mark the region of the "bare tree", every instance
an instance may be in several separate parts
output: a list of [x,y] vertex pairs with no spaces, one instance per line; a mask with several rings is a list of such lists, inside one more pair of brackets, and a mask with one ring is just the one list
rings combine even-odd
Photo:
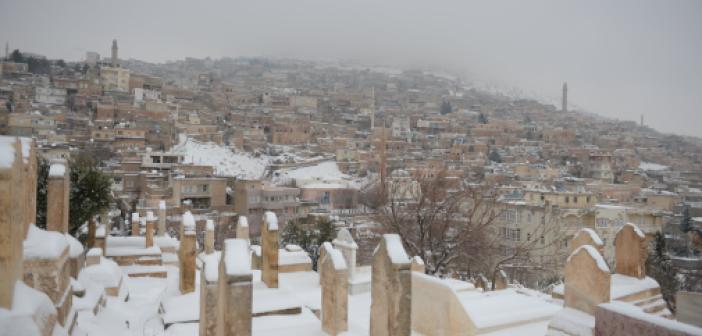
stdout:
[[444,170],[430,176],[417,179],[406,176],[396,176],[390,178],[385,189],[386,203],[378,209],[377,220],[389,231],[399,234],[409,254],[420,256],[425,261],[427,274],[445,274],[459,257],[470,251],[479,251],[485,239],[486,230],[490,227],[499,214],[493,211],[496,198],[490,192],[488,187],[463,183],[452,185],[453,179],[447,178]]
[[[398,176],[391,176],[382,195],[385,201],[378,209],[376,216],[377,220],[387,231],[399,234],[408,252],[412,255],[420,256],[425,261],[427,274],[447,274],[454,271],[485,272],[494,281],[502,266],[519,262],[525,265],[531,263],[536,255],[542,256],[552,249],[558,240],[554,235],[557,226],[555,217],[550,216],[530,227],[527,234],[534,239],[506,241],[502,225],[503,215],[508,208],[505,202],[501,201],[496,187],[486,184],[472,184],[448,176],[444,170],[420,177]],[[375,202],[381,197],[375,197]]]
[[[496,204],[500,215],[493,223],[489,230],[489,234],[483,237],[485,241],[480,252],[471,257],[472,262],[491,276],[493,290],[498,272],[506,268],[512,269],[515,273],[535,270],[542,275],[557,274],[564,261],[566,247],[563,243],[565,235],[560,225],[558,209],[545,205],[527,205],[523,202],[503,200]],[[527,208],[524,212],[531,212],[535,214],[528,224],[517,214],[525,207],[537,208],[536,212]]]

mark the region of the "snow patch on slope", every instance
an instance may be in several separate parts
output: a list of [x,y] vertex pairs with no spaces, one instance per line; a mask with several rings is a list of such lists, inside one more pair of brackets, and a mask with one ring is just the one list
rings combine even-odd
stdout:
[[256,157],[248,153],[236,152],[228,147],[214,143],[202,143],[186,137],[181,137],[179,144],[173,147],[171,153],[183,155],[184,163],[213,166],[215,174],[225,176],[232,176],[244,179],[258,179],[262,177],[266,167],[270,162],[270,158],[266,156]]

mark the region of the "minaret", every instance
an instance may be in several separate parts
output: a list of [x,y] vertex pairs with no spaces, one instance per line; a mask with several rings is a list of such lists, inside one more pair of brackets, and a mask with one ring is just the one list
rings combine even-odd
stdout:
[[113,39],[112,47],[111,60],[111,66],[113,67],[117,67],[118,48],[116,39]]
[[567,112],[567,90],[568,92],[567,82],[564,82],[562,90],[562,112]]
[[9,42],[6,42],[5,49],[5,61],[8,61],[9,59]]
[[644,116],[645,115],[641,114],[640,121],[640,126],[643,127],[644,125]]
[[371,126],[370,125],[371,133],[374,128],[375,107],[375,90],[373,86],[372,89],[372,93],[371,91],[372,101],[370,110],[371,114],[370,118]]

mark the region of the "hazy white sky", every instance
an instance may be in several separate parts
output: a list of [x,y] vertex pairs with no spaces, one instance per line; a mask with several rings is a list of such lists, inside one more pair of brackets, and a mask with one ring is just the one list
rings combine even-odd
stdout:
[[185,57],[272,56],[297,58],[354,60],[362,63],[422,67],[439,67],[520,88],[547,98],[558,98],[563,80],[569,83],[570,101],[592,112],[615,118],[638,121],[643,113],[646,123],[662,131],[702,136],[702,1],[632,1],[520,1],[497,1],[355,0],[341,1],[329,0],[185,1],[179,0],[127,1],[75,0],[66,1],[0,0],[0,42],[8,41],[11,47],[69,60],[83,59],[86,51],[95,51],[107,56],[113,37],[119,40],[120,57],[156,61],[180,59]]

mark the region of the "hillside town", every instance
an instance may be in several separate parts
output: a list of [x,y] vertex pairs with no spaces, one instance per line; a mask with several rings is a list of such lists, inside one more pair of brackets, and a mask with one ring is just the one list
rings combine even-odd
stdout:
[[558,104],[487,89],[471,79],[431,70],[382,68],[350,63],[267,58],[193,58],[156,64],[125,57],[115,39],[98,52],[88,52],[82,61],[66,61],[6,47],[0,68],[0,335],[201,335],[702,335],[702,138],[661,133],[645,122],[616,120],[589,113],[568,102],[568,83],[554,83]]

